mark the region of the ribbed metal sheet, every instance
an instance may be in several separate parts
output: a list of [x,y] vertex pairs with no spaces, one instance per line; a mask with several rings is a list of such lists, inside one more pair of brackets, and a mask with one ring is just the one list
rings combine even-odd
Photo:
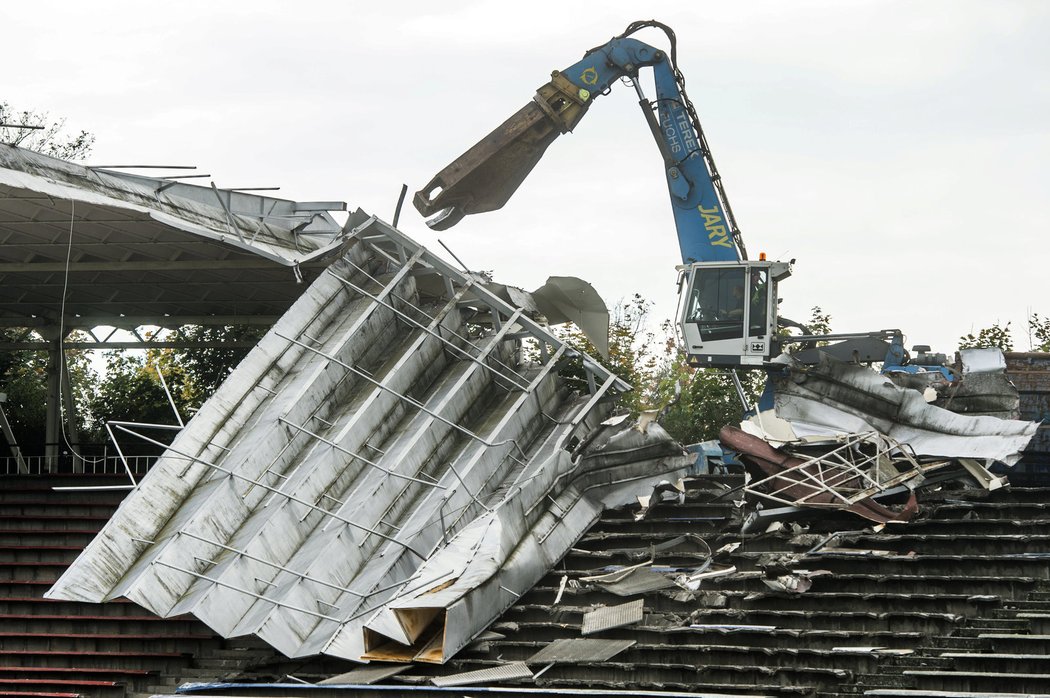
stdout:
[[446,676],[433,678],[431,682],[438,687],[462,686],[483,683],[491,683],[532,677],[532,673],[524,662],[517,662],[492,668],[477,670]]
[[586,638],[563,638],[555,641],[526,660],[528,664],[568,663],[573,662],[596,662],[605,661],[634,645],[635,640],[609,640]]
[[581,630],[581,635],[589,635],[606,630],[620,627],[640,622],[643,617],[644,602],[640,599],[619,605],[603,607],[586,612],[583,616]]
[[623,578],[615,581],[597,583],[600,587],[613,594],[623,597],[633,596],[675,586],[674,582],[666,575],[659,573],[647,568],[639,568]]
[[[377,650],[385,661],[444,662],[472,640],[513,600],[529,590],[607,508],[631,501],[661,480],[681,477],[691,461],[657,424],[644,433],[628,424],[602,427],[612,398],[630,386],[586,356],[581,358],[595,391],[582,397],[566,388],[556,370],[570,347],[486,287],[484,280],[460,272],[390,226],[370,217],[353,230],[353,245],[315,281],[193,418],[102,531],[47,594],[51,598],[98,602],[124,596],[164,618],[189,612],[226,637],[255,634],[289,657],[324,654],[357,660]],[[531,336],[541,349],[538,362],[522,357],[521,336]]]
[[364,666],[319,682],[318,685],[369,685],[401,673],[412,666],[407,664],[400,664],[394,665],[377,663]]
[[823,436],[874,431],[908,445],[910,452],[918,456],[989,458],[1013,465],[1036,432],[1038,423],[992,417],[958,414],[930,405],[919,391],[896,386],[879,373],[822,355],[818,368],[805,371],[805,381],[778,378],[774,381],[776,415],[789,422],[796,437]]

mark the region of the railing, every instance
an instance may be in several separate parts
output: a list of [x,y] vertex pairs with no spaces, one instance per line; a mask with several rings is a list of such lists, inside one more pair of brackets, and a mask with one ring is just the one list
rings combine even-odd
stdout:
[[120,456],[76,456],[65,454],[57,456],[22,456],[21,467],[18,458],[12,456],[0,457],[0,476],[11,475],[91,474],[110,474],[119,475],[126,474],[129,468],[134,475],[144,475],[158,458],[158,456],[127,456],[127,470]]

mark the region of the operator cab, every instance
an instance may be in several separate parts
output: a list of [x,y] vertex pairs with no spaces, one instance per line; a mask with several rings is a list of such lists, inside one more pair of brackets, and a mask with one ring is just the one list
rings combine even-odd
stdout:
[[777,283],[791,275],[791,265],[786,262],[763,261],[708,262],[696,263],[681,268],[687,283],[679,314],[679,326],[689,365],[701,367],[760,367],[780,350],[777,341]]

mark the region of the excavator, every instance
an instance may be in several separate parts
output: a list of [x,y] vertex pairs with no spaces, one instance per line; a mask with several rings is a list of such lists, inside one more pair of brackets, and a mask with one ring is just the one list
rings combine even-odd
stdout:
[[[778,316],[778,284],[791,275],[793,261],[750,260],[713,158],[677,63],[677,39],[671,27],[653,20],[630,23],[624,33],[585,53],[583,59],[564,70],[552,72],[551,81],[539,88],[534,99],[444,169],[414,195],[413,203],[433,230],[447,230],[468,215],[496,210],[504,206],[557,137],[574,129],[597,98],[610,92],[617,80],[634,86],[640,107],[661,156],[680,248],[678,331],[689,364],[698,367],[737,368],[767,368],[786,343],[831,343],[820,350],[846,361],[884,363],[883,368],[917,373],[944,363],[944,355],[928,354],[925,346],[913,362],[904,348],[900,330],[883,330],[861,334],[811,335],[802,325]],[[646,27],[663,31],[669,42],[669,51],[662,51],[631,36]],[[652,70],[656,95],[651,101],[644,93],[638,77],[643,68]],[[795,352],[796,360],[816,361],[815,350]],[[780,327],[799,327],[804,334],[786,335]]]

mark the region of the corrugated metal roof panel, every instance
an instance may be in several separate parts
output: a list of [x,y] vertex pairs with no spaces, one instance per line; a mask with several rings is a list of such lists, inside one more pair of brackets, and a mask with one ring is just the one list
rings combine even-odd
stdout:
[[[586,355],[581,358],[595,391],[582,396],[567,390],[556,370],[571,348],[485,286],[486,280],[458,271],[392,227],[371,218],[355,230],[354,245],[303,294],[190,422],[105,528],[48,593],[51,598],[99,601],[125,596],[163,617],[191,612],[224,636],[255,634],[291,658],[322,653],[356,660],[379,646],[386,657],[442,663],[469,642],[560,559],[607,506],[628,502],[661,480],[684,475],[691,461],[657,424],[642,432],[628,423],[604,427],[610,398],[630,387]],[[541,349],[537,362],[522,357],[521,336],[531,337]]]

